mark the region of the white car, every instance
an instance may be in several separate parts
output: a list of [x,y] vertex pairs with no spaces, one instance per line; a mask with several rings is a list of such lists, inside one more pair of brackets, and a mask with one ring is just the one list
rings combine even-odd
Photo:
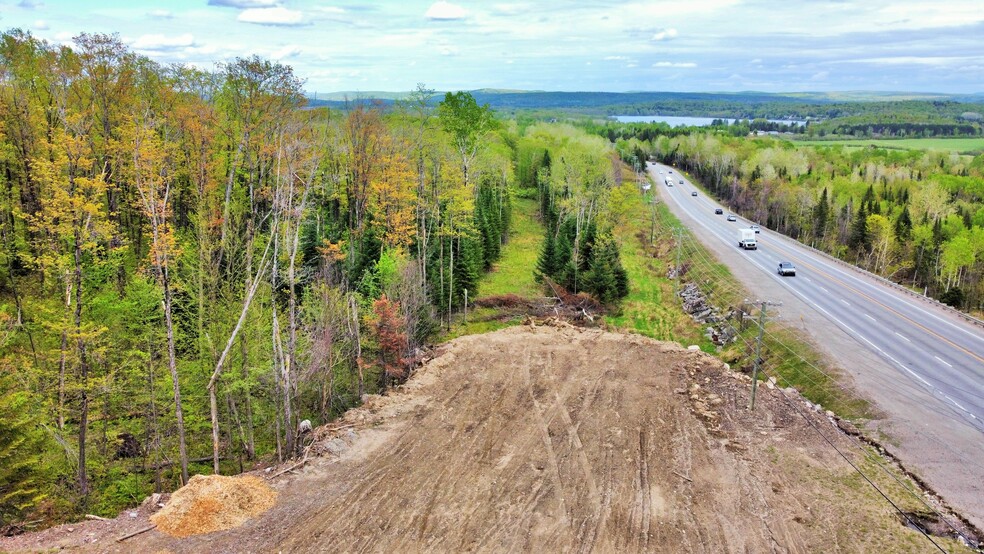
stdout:
[[727,217],[727,221],[732,222],[737,220],[736,216],[733,214],[729,214]]

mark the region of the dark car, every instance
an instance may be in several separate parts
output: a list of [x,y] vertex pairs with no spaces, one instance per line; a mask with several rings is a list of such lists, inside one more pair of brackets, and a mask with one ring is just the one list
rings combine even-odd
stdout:
[[697,191],[692,191],[691,194],[691,196],[695,197],[699,195],[698,194]]
[[717,215],[723,214],[723,209],[721,208],[716,208],[714,212]]
[[778,266],[778,274],[782,276],[795,276],[796,271],[794,265],[790,262],[780,262]]

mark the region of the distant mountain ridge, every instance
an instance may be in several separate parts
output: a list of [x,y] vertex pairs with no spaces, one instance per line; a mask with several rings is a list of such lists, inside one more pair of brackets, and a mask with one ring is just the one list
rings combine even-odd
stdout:
[[[966,111],[979,112],[984,100],[984,93],[962,94],[892,91],[850,91],[771,93],[756,91],[722,92],[674,92],[640,91],[623,92],[522,90],[500,89],[477,89],[469,91],[479,104],[487,104],[494,109],[505,112],[517,110],[554,110],[591,116],[634,115],[671,115],[734,118],[801,119],[805,118],[826,119],[871,113],[895,112],[902,106],[903,111],[930,111],[946,117],[954,117],[951,111],[960,112],[966,103]],[[375,104],[387,106],[409,96],[410,92],[349,91],[322,94],[309,98],[309,105],[346,109],[359,104]],[[435,92],[431,102],[436,105],[445,93]]]

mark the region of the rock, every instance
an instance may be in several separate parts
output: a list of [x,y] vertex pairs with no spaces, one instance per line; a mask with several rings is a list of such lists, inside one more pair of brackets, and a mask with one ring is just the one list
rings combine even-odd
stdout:
[[697,345],[690,345],[686,348],[690,351],[699,351],[700,349],[701,348]]
[[325,446],[325,449],[332,454],[337,456],[342,454],[348,449],[348,445],[342,440],[338,438],[335,438],[328,441]]

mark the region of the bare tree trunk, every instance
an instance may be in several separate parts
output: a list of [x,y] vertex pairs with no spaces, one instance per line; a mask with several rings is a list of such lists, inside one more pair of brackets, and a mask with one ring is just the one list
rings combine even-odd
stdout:
[[242,349],[242,377],[245,384],[244,388],[245,396],[245,406],[246,428],[247,433],[246,444],[247,459],[252,461],[255,457],[255,445],[252,410],[251,403],[251,393],[249,383],[248,356],[248,349],[246,343],[245,335],[240,336]]
[[170,288],[168,268],[166,262],[161,268],[164,293],[163,308],[164,306],[168,348],[168,365],[172,380],[176,420],[179,438],[179,454],[182,476],[182,484],[186,484],[189,478],[188,473],[188,460],[179,379],[176,364],[176,356],[172,312],[172,297]]
[[362,363],[361,341],[360,336],[360,326],[358,314],[358,309],[353,295],[349,295],[349,305],[351,313],[350,328],[350,332],[356,351],[356,360],[358,375],[358,392],[360,401],[365,392],[364,389],[364,379]]
[[[238,320],[215,367],[207,386],[209,392],[213,445],[213,469],[215,473],[219,474],[219,426],[216,393],[217,383],[221,373],[223,365],[236,338],[242,327],[266,266],[266,259],[269,252],[270,244],[268,244],[262,258],[256,273],[253,277]],[[271,232],[277,232],[276,227]]]
[[89,490],[89,485],[86,467],[86,436],[88,428],[88,376],[89,370],[85,340],[82,334],[81,323],[82,301],[82,271],[81,230],[77,225],[74,233],[75,293],[75,302],[74,321],[79,359],[81,390],[80,420],[78,435],[79,464],[78,475],[78,481],[81,495],[86,503]]

